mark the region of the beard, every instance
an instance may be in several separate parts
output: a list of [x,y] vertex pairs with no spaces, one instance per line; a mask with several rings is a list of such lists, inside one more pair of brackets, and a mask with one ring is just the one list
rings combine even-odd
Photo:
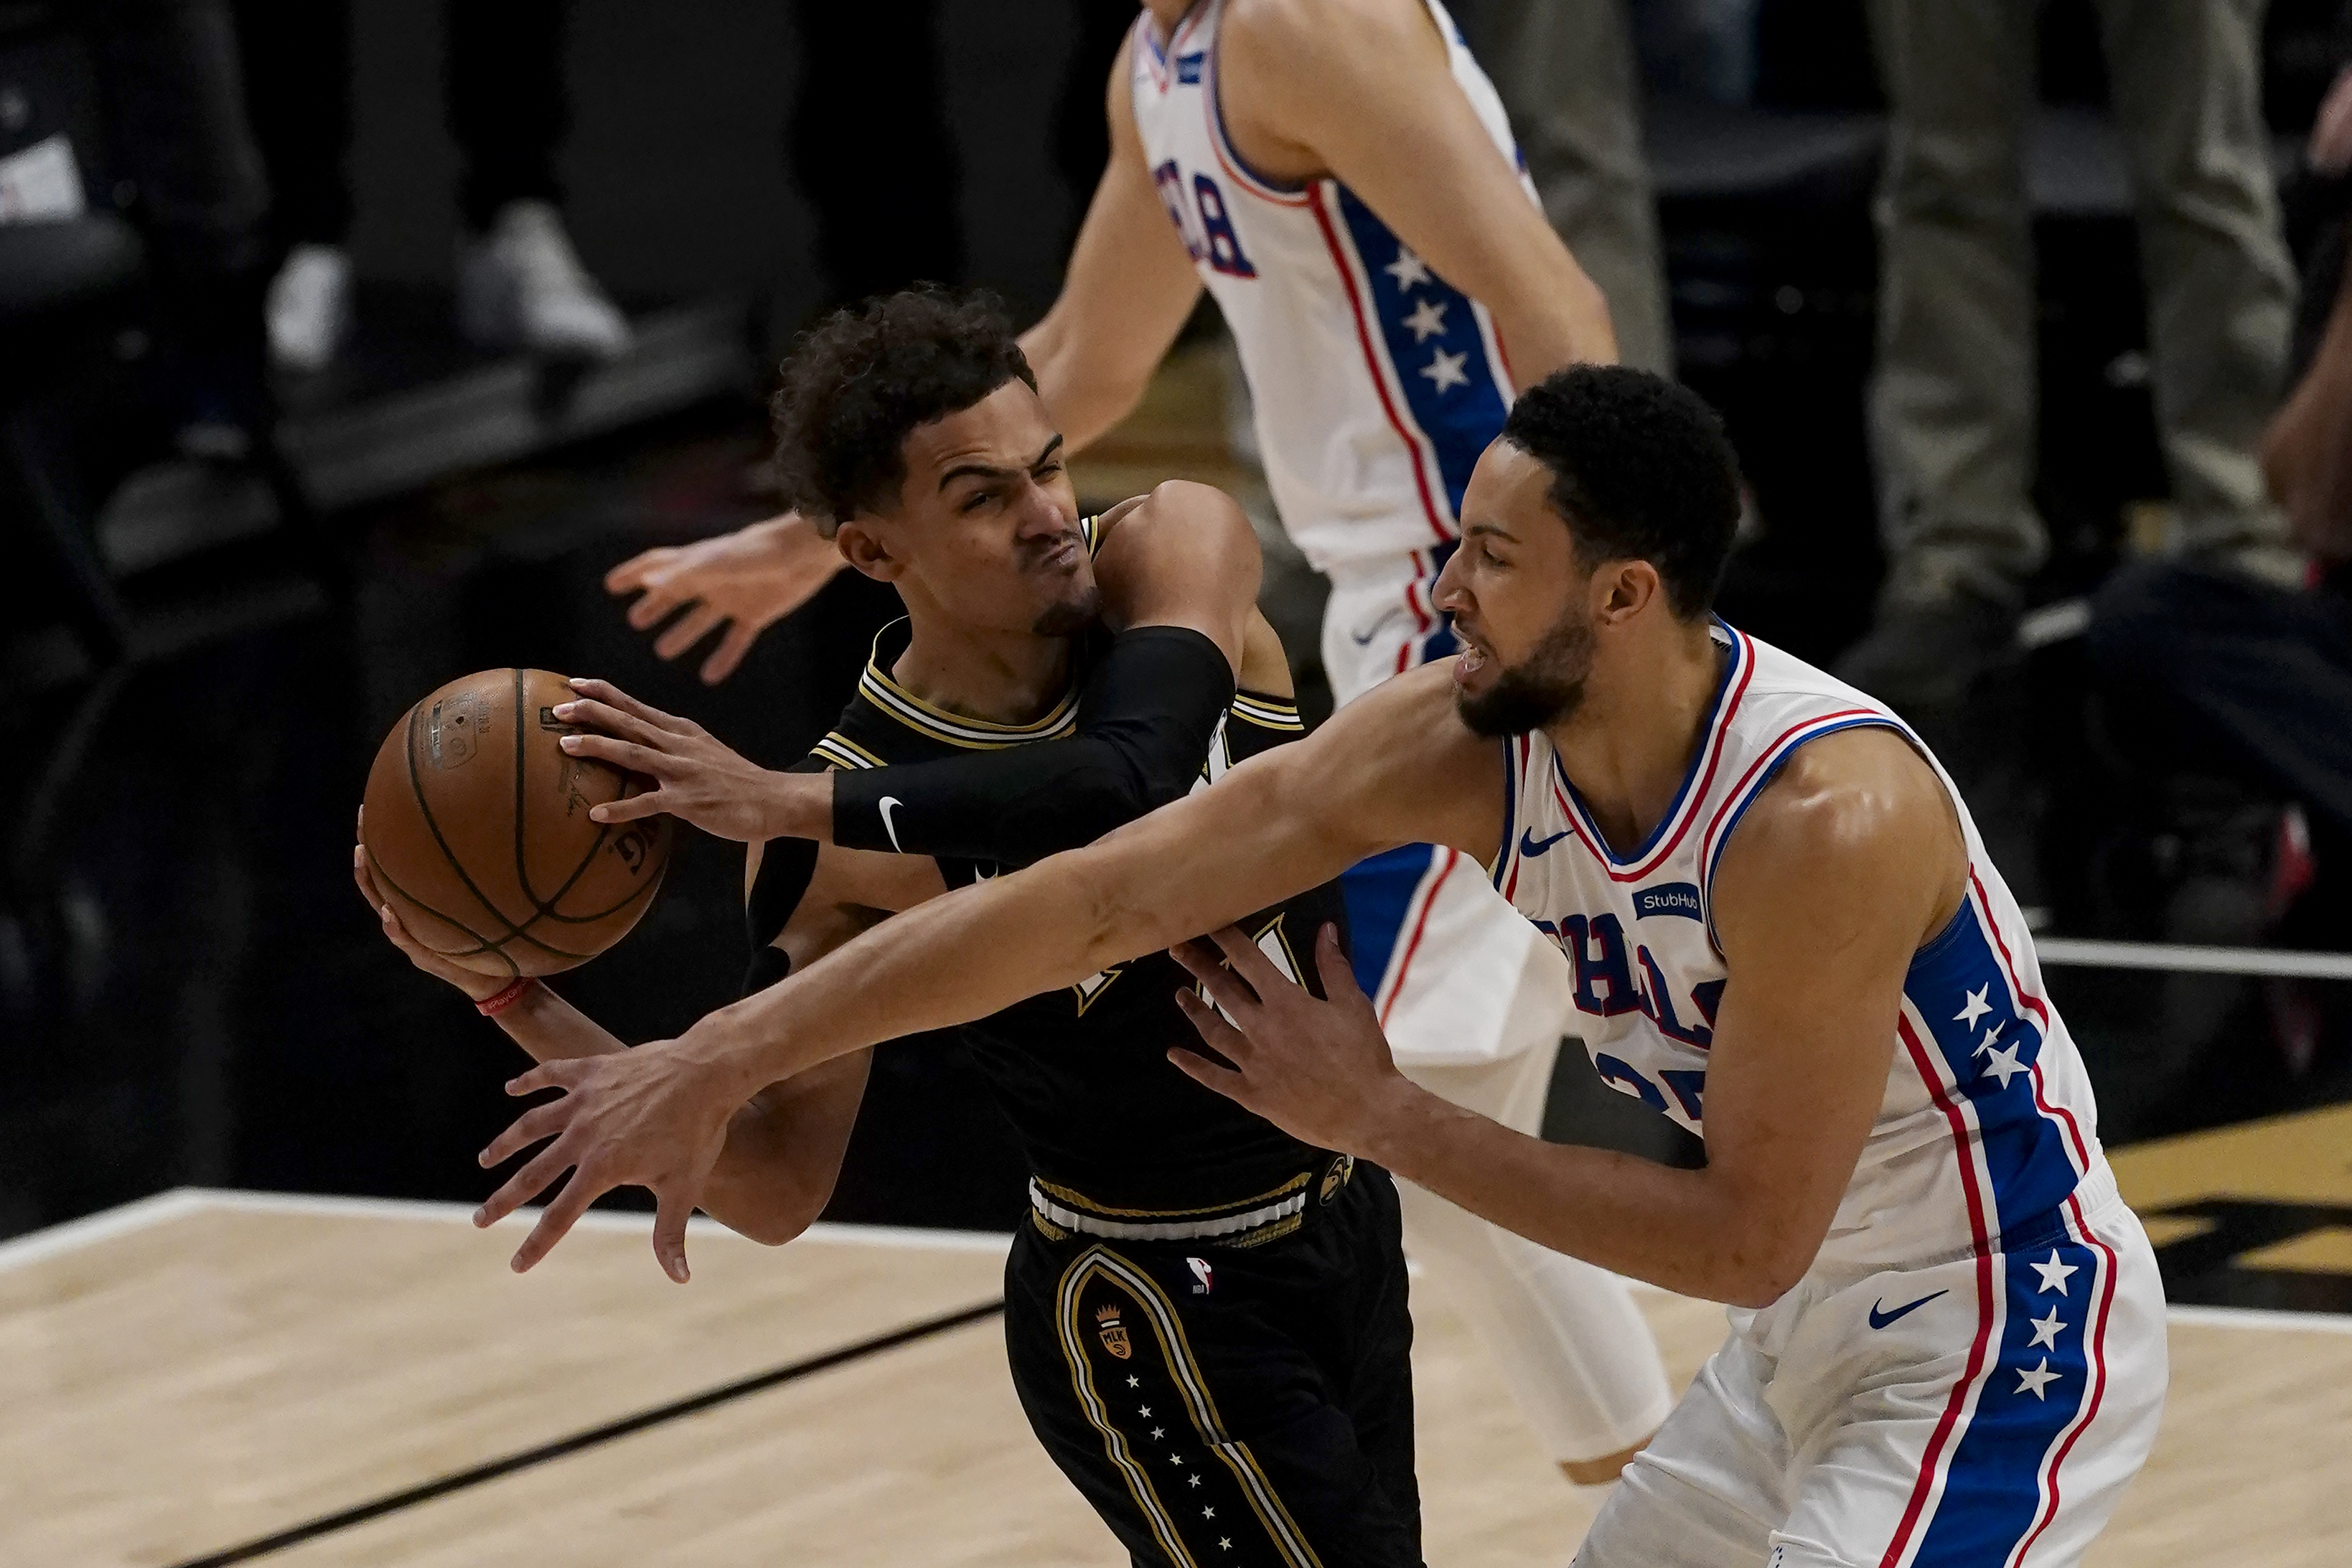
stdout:
[[1591,667],[1595,638],[1591,625],[1571,609],[1547,631],[1528,656],[1518,664],[1503,669],[1486,691],[1457,697],[1457,710],[1465,726],[1482,737],[1497,738],[1528,733],[1570,716],[1582,701]]
[[1098,585],[1089,582],[1081,592],[1047,607],[1039,614],[1031,628],[1032,634],[1045,637],[1072,637],[1090,628],[1099,619],[1103,596]]

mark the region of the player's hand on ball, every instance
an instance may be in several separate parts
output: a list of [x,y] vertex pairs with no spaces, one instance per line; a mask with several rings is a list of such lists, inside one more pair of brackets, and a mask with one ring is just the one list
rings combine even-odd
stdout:
[[685,605],[693,608],[656,639],[654,652],[665,660],[677,658],[723,625],[726,633],[700,667],[700,679],[715,685],[736,672],[751,645],[770,624],[805,603],[845,564],[835,546],[795,513],[788,513],[728,534],[682,546],[650,549],[612,569],[604,580],[608,593],[640,595],[626,613],[631,627],[647,631]]
[[[379,917],[385,936],[417,968],[462,990],[470,999],[479,1002],[505,988],[509,982],[467,970],[423,946],[406,931],[389,904],[377,889],[368,866],[365,846],[358,843],[354,850],[354,882],[362,894]],[[364,807],[360,819],[363,825]]]
[[1185,1072],[1310,1145],[1350,1154],[1368,1153],[1395,1101],[1412,1091],[1398,1071],[1371,1003],[1360,988],[1331,925],[1318,932],[1315,956],[1327,999],[1318,998],[1282,973],[1248,936],[1232,926],[1171,951],[1207,993],[1207,1001],[1189,988],[1178,993],[1178,1003],[1210,1049],[1233,1065],[1229,1069],[1193,1051],[1171,1050],[1170,1059]]
[[[666,812],[720,838],[749,843],[782,836],[824,837],[830,833],[831,782],[825,776],[783,774],[758,768],[694,723],[652,707],[601,680],[576,679],[569,683],[578,697],[553,708],[555,718],[593,732],[562,736],[560,744],[571,755],[593,758],[656,781],[657,789],[593,807],[590,815],[597,822],[621,822]],[[821,806],[825,818],[823,831],[812,831],[802,819]]]
[[563,1097],[529,1109],[479,1155],[479,1164],[490,1168],[536,1143],[545,1145],[475,1213],[474,1223],[485,1228],[536,1198],[569,1169],[572,1178],[547,1207],[510,1262],[515,1272],[526,1271],[548,1254],[598,1197],[621,1186],[646,1186],[657,1199],[652,1241],[656,1259],[670,1279],[683,1284],[689,1279],[685,1246],[687,1222],[725,1145],[729,1122],[741,1100],[719,1075],[701,1069],[677,1041],[662,1041],[618,1052],[549,1061],[507,1083],[507,1092],[519,1097],[558,1087]]

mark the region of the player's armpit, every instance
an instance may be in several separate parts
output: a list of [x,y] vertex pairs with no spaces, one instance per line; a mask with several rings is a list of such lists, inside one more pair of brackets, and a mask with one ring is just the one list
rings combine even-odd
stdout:
[[1569,362],[1615,362],[1616,346],[1605,299],[1550,227],[1453,78],[1446,46],[1423,0],[1257,0],[1230,7],[1220,29],[1218,78],[1227,132],[1242,155],[1274,179],[1300,183],[1324,173],[1336,178],[1441,277],[1492,311],[1516,383],[1526,387]]
[[1746,1288],[1728,1299],[1769,1302],[1802,1277],[1825,1237],[1885,1092],[1905,978],[1915,953],[1954,913],[1966,887],[1966,852],[1955,813],[1937,777],[1895,731],[1866,729],[1829,736],[1801,747],[1733,832],[1708,890],[1711,913],[1729,974],[1716,1023],[1706,1082],[1707,1178],[1731,1209],[1724,1229],[1729,1281]]

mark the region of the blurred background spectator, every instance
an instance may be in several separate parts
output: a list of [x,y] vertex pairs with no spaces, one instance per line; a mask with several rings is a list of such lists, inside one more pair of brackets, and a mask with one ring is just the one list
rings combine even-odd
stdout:
[[[446,119],[465,162],[457,199],[467,234],[457,261],[457,319],[463,335],[478,348],[607,360],[629,346],[629,324],[581,263],[563,224],[556,154],[571,119],[564,56],[569,0],[449,1],[442,10]],[[250,113],[275,192],[274,225],[286,254],[268,293],[267,319],[271,356],[294,371],[319,371],[335,356],[350,332],[356,303],[348,239],[355,211],[347,166],[353,133],[350,0],[236,0]]]
[[[1888,570],[1870,633],[1843,659],[1841,674],[1914,717],[1958,704],[1979,674],[2011,651],[2025,586],[2048,558],[2048,533],[2033,505],[2036,406],[2035,265],[2024,159],[2034,97],[2037,7],[2029,0],[1953,5],[1937,0],[1870,0],[1870,23],[1890,117],[1879,198],[1878,362],[1871,405]],[[2288,571],[2281,518],[2264,497],[2253,446],[2278,388],[2293,293],[2261,108],[2261,0],[2101,0],[2096,6],[2113,101],[2137,202],[2140,260],[2147,282],[2155,399],[2179,548],[2211,564],[2279,580]]]

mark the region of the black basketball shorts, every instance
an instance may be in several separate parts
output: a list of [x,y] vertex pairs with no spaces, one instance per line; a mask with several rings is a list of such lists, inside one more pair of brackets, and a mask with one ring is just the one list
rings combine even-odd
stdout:
[[1422,1563],[1409,1355],[1412,1335],[1396,1191],[1383,1170],[1340,1160],[1305,1176],[1306,1205],[1295,1221],[1212,1239],[1158,1239],[1152,1216],[1094,1217],[1081,1196],[1055,1186],[1016,1237],[1007,1263],[1005,1326],[1013,1378],[1024,1408],[1046,1451],[1125,1545],[1136,1564],[1158,1568],[1416,1568]]

